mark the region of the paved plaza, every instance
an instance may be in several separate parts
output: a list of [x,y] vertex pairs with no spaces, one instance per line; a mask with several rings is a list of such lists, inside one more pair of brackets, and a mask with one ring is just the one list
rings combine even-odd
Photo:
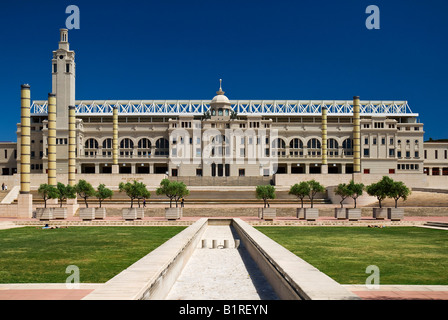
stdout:
[[[195,251],[169,293],[166,299],[177,300],[212,300],[216,299],[233,300],[275,300],[276,296],[256,265],[249,257],[243,246],[238,251],[234,247],[236,238],[230,226],[210,226],[203,234],[202,239],[206,239],[208,248],[202,248],[201,240]],[[65,284],[0,284],[0,300],[79,300],[104,284],[86,284],[76,289],[68,289]],[[408,285],[383,285],[378,289],[367,289],[365,285],[342,285],[364,300],[448,300],[448,286]],[[239,217],[249,224],[256,225],[268,224],[289,225],[299,222],[306,225],[307,221],[299,221],[293,217],[279,217],[273,222],[265,222],[258,217]],[[199,219],[199,217],[185,217],[175,222],[167,221],[161,217],[146,217],[138,223],[145,225],[159,225],[163,223],[174,223],[188,225]],[[31,221],[40,226],[44,223],[35,219],[24,219],[0,218],[0,229],[16,228]],[[448,222],[448,217],[436,216],[432,217],[406,217],[400,224],[423,226],[423,222],[427,221]],[[335,224],[340,225],[349,224],[348,221],[339,221],[331,217],[321,217],[313,222],[308,222],[309,225],[328,225]],[[358,222],[367,225],[387,225],[390,221],[379,221],[364,217]],[[119,217],[108,217],[102,222],[117,225],[130,224]],[[77,216],[65,220],[66,224],[82,223]],[[222,248],[223,240],[229,240],[230,248],[226,249]],[[217,240],[218,248],[212,249],[212,239]],[[56,222],[51,220],[50,225]]]

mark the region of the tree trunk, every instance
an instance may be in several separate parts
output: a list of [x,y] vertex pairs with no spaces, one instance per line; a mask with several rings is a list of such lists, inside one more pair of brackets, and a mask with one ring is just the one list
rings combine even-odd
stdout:
[[99,206],[101,209],[102,202],[103,201],[99,199]]
[[88,208],[87,197],[84,197],[86,208]]
[[353,198],[354,200],[354,208],[356,208],[357,204],[357,198]]
[[395,199],[395,208],[399,207],[398,206],[398,200],[400,199]]
[[133,198],[131,198],[131,210],[133,207]]
[[47,208],[47,200],[48,199],[44,198],[44,208]]
[[303,198],[301,198],[301,204],[302,210],[304,206],[303,199]]

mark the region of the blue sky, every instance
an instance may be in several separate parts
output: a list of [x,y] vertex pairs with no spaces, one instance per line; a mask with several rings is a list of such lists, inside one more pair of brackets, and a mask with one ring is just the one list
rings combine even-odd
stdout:
[[[77,67],[76,99],[211,99],[219,87],[219,79],[223,78],[223,88],[229,99],[281,99],[350,100],[356,94],[363,100],[407,100],[412,110],[420,115],[419,120],[425,124],[425,139],[448,138],[445,95],[448,87],[448,17],[448,0],[413,1],[381,0],[276,1],[248,0],[121,1],[1,0],[0,6],[0,107],[3,113],[0,122],[0,141],[16,141],[16,123],[20,121],[20,84],[30,83],[32,100],[43,100],[51,90],[51,65],[52,51],[57,49],[60,28],[65,28],[67,5],[74,4],[80,8],[80,30],[69,30],[70,49],[75,50]],[[365,12],[367,5],[376,4],[380,10],[380,30],[368,30],[364,24],[368,16]]]

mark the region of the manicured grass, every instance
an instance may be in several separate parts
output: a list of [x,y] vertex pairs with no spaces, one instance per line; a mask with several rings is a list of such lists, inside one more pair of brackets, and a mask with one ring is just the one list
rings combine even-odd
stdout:
[[4,230],[0,230],[0,283],[64,283],[71,273],[65,273],[68,265],[76,265],[79,269],[80,283],[103,283],[111,278],[138,260],[184,229],[186,227],[164,226],[162,227],[76,227],[44,230],[31,227]]
[[448,285],[448,231],[413,227],[395,227],[381,228],[355,227],[260,227],[256,228],[301,258],[314,266],[341,284],[364,284],[371,273],[365,273],[368,265],[376,265],[380,272],[380,284]]

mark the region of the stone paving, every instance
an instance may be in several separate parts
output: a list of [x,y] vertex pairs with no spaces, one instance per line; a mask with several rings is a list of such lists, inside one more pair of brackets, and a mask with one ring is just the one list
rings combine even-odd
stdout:
[[[245,249],[241,243],[237,250],[234,245],[235,241],[231,226],[213,226],[209,225],[203,235],[202,239],[207,240],[207,247],[202,249],[202,241],[190,258],[187,264],[166,298],[168,300],[276,300],[277,296]],[[229,248],[222,248],[224,244],[224,240],[229,240]],[[218,248],[212,248],[212,241],[216,239]]]

